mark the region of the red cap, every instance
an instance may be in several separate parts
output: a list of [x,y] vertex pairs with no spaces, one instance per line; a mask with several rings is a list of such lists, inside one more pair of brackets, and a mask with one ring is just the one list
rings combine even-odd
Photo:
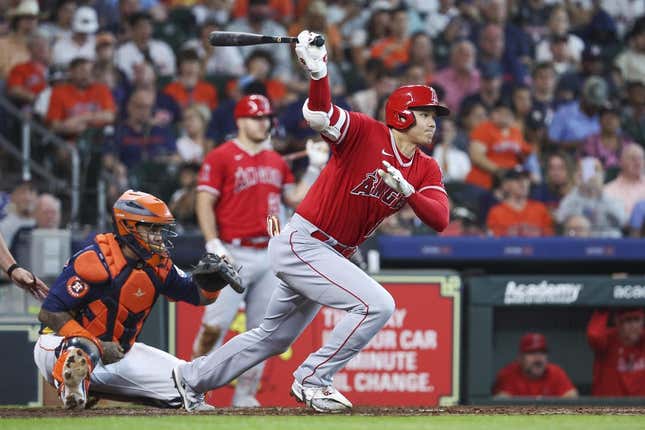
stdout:
[[527,333],[522,336],[520,343],[520,353],[527,353],[539,351],[543,351],[545,352],[548,350],[545,336],[539,333]]
[[262,95],[256,94],[255,94],[242,97],[237,104],[234,111],[234,118],[236,119],[243,117],[261,117],[273,115],[273,112],[268,98]]
[[632,318],[645,318],[645,311],[640,308],[624,308],[616,311],[615,316],[618,321],[621,321]]

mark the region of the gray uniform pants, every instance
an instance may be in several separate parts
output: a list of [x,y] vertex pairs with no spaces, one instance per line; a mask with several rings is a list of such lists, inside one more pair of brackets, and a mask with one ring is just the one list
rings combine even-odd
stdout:
[[344,310],[348,313],[334,329],[323,346],[318,350],[310,354],[294,373],[294,377],[305,386],[332,386],[334,375],[365,346],[388,320],[394,311],[395,305],[391,295],[380,285],[330,246],[312,237],[311,233],[318,229],[299,215],[295,215],[280,234],[269,242],[269,255],[272,267],[282,283],[274,292],[268,304],[264,319],[260,326],[235,337],[208,355],[197,359],[182,367],[182,374],[186,383],[198,392],[204,392],[224,385],[251,367],[271,356],[282,353],[294,342],[316,315],[322,305]]

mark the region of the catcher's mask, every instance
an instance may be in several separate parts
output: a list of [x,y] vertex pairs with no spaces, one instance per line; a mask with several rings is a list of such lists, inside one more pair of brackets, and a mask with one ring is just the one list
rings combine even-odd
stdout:
[[175,220],[166,204],[161,200],[147,193],[129,190],[120,196],[113,206],[113,215],[116,237],[127,245],[142,259],[152,265],[159,263],[161,259],[168,257],[169,251],[173,245],[170,239],[177,236],[173,229]]

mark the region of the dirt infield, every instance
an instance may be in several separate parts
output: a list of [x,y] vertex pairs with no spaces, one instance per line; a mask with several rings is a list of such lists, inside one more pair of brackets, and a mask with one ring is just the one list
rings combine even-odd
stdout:
[[[453,407],[427,408],[386,408],[358,407],[345,415],[370,416],[381,416],[464,415],[468,414],[481,415],[563,415],[568,414],[591,415],[645,415],[645,407],[613,407],[579,406],[571,407],[539,406],[455,406]],[[188,413],[182,410],[133,407],[101,407],[82,411],[69,411],[59,408],[0,408],[0,418],[33,418],[56,417],[90,417],[113,416],[162,416],[183,415]],[[206,413],[199,413],[203,415],[250,416],[292,416],[313,415],[317,413],[301,408],[272,408],[242,409],[222,408]]]

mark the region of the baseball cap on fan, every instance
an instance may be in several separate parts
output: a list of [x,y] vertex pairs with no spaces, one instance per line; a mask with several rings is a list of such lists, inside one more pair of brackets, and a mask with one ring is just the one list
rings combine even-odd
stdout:
[[544,335],[540,333],[526,333],[521,337],[520,342],[520,352],[522,353],[543,352],[547,352],[548,350],[546,339]]
[[81,33],[90,34],[95,33],[99,27],[97,14],[95,10],[91,7],[87,6],[80,6],[75,12],[72,22],[72,31],[77,33]]

